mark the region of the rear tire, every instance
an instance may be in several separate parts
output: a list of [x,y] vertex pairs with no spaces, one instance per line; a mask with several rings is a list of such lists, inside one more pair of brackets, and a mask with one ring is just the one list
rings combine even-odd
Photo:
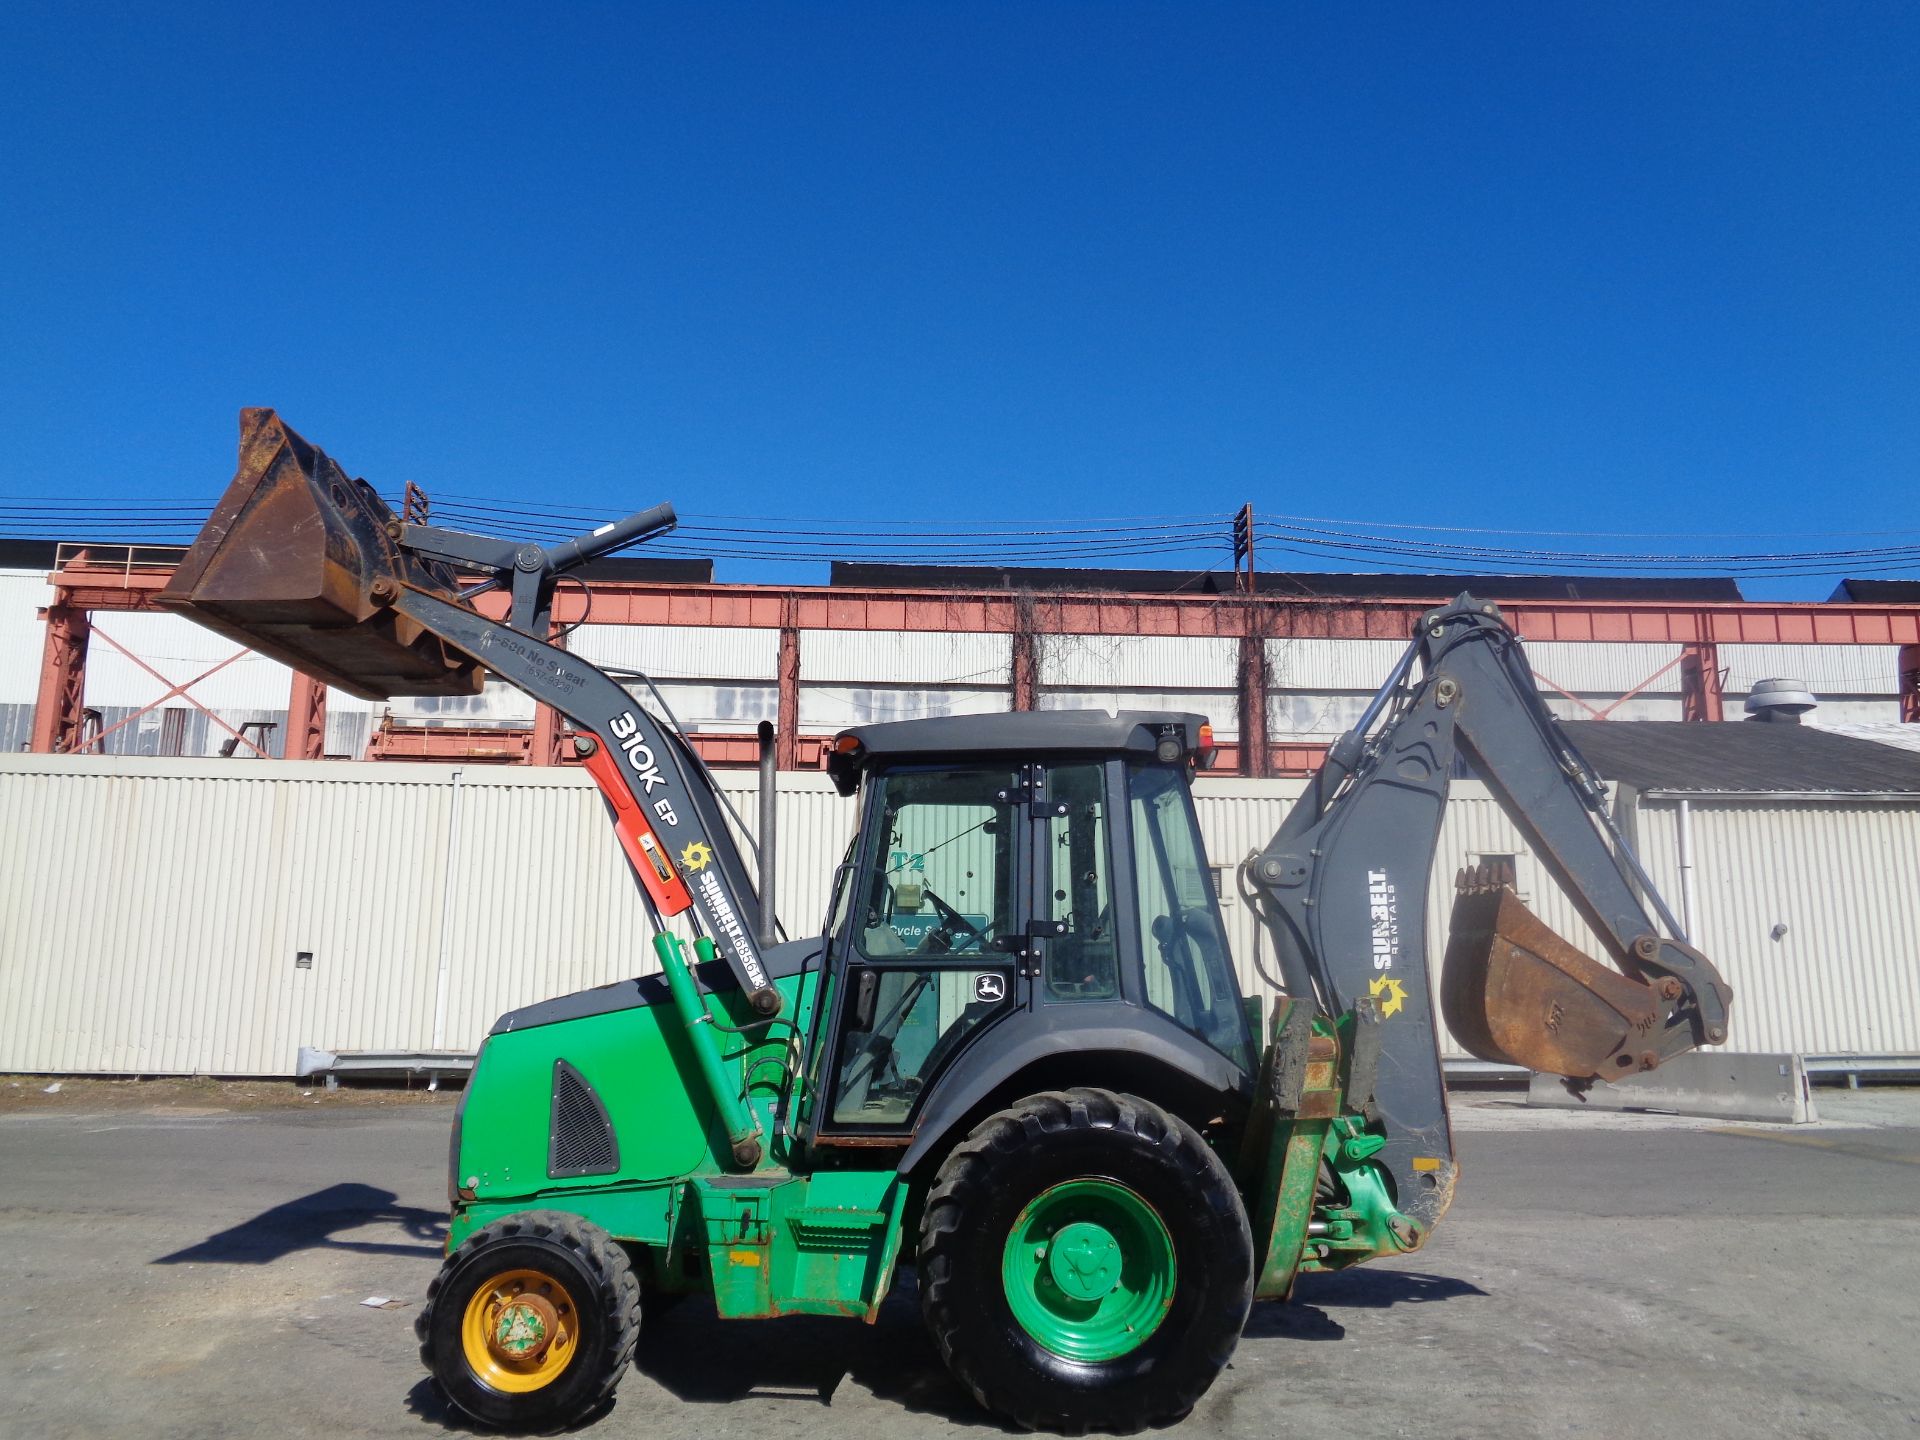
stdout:
[[471,1419],[493,1428],[516,1431],[552,1431],[578,1422],[606,1401],[632,1362],[640,1318],[640,1289],[626,1252],[604,1230],[576,1216],[556,1211],[529,1211],[493,1223],[476,1232],[449,1257],[431,1285],[415,1327],[422,1360],[449,1401]]
[[1244,1208],[1227,1169],[1190,1125],[1145,1100],[1102,1090],[1079,1089],[1035,1095],[981,1123],[944,1163],[924,1206],[919,1249],[924,1317],[949,1367],[985,1407],[1025,1427],[1079,1434],[1091,1429],[1127,1433],[1184,1417],[1228,1361],[1243,1329],[1252,1298],[1252,1243]]

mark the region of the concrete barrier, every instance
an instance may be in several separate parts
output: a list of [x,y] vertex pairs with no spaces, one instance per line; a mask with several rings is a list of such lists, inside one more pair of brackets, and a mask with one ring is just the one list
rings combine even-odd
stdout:
[[1558,1077],[1534,1074],[1529,1084],[1528,1105],[1550,1108],[1619,1111],[1650,1110],[1705,1117],[1781,1123],[1809,1123],[1817,1118],[1802,1056],[1783,1054],[1691,1052],[1671,1059],[1652,1072],[1640,1073],[1612,1083],[1597,1083],[1581,1097],[1570,1094]]

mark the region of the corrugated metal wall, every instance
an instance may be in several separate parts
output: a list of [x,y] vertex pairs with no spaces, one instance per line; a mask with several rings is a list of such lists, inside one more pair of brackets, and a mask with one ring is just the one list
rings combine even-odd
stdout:
[[46,624],[38,617],[38,609],[52,603],[53,589],[45,583],[44,570],[0,569],[0,753],[19,751],[29,743],[46,634]]
[[[1690,799],[1697,945],[1717,963],[1736,993],[1729,1044],[1735,1049],[1823,1054],[1920,1054],[1920,804],[1740,799]],[[1680,906],[1678,801],[1645,799],[1640,806],[1641,849],[1650,873],[1677,912]]]
[[[499,1014],[522,1003],[654,969],[646,913],[587,776],[573,770],[396,764],[355,765],[0,755],[0,1071],[289,1074],[301,1044],[334,1049],[471,1049]],[[815,929],[854,818],[823,774],[782,777],[781,911],[797,934]],[[722,784],[752,826],[753,776],[727,775]]]
[[1231,638],[1180,636],[1046,635],[1037,638],[1039,682],[1051,686],[1188,691],[1233,688],[1236,684],[1239,643]]
[[[500,1012],[539,998],[652,970],[648,920],[586,776],[575,771],[470,766],[298,764],[0,755],[0,1071],[288,1074],[301,1044],[333,1049],[471,1049]],[[1695,807],[1701,942],[1737,987],[1735,1047],[1920,1054],[1920,806],[1783,804]],[[1429,903],[1429,953],[1441,955],[1454,871],[1490,853],[1515,856],[1521,890],[1544,920],[1583,949],[1598,947],[1481,785],[1458,782],[1443,828]],[[855,816],[822,774],[781,776],[780,911],[793,935],[817,931]],[[1234,867],[1270,836],[1302,782],[1203,778],[1199,809],[1243,986],[1265,994],[1255,966],[1255,924],[1233,891]],[[1644,802],[1641,840],[1651,870],[1678,908],[1671,804]],[[751,826],[754,776],[732,771],[721,782]]]
[[1726,643],[1718,646],[1718,658],[1725,671],[1725,688],[1732,693],[1744,694],[1760,679],[1787,677],[1803,680],[1818,694],[1897,695],[1899,646],[1820,644],[1779,645]]

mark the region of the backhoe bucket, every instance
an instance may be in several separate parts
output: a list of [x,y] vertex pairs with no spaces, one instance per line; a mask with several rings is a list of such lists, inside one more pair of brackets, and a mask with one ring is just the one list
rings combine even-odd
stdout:
[[369,700],[404,695],[472,695],[484,682],[479,664],[389,607],[404,585],[456,602],[458,580],[449,569],[405,555],[396,544],[397,518],[365,481],[350,479],[328,456],[289,429],[270,408],[242,410],[238,472],[157,602],[295,669]]
[[1530,912],[1515,893],[1511,867],[1485,864],[1460,872],[1441,982],[1442,1012],[1455,1038],[1479,1058],[1579,1080],[1615,1077],[1656,1064],[1643,1042],[1660,1018],[1654,990],[1583,955]]

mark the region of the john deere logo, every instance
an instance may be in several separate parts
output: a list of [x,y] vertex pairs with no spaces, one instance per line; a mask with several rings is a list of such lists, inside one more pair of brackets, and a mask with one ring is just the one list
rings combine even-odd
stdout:
[[546,1338],[546,1328],[540,1316],[533,1307],[526,1305],[513,1305],[502,1311],[496,1333],[498,1349],[513,1357],[522,1358],[536,1351]]
[[1407,996],[1400,980],[1391,976],[1382,976],[1372,981],[1369,986],[1369,995],[1381,1002],[1379,1007],[1382,1018],[1391,1017],[1403,1009]]
[[690,872],[696,872],[705,868],[713,859],[713,849],[703,841],[696,840],[688,844],[683,850],[680,857],[684,868]]

